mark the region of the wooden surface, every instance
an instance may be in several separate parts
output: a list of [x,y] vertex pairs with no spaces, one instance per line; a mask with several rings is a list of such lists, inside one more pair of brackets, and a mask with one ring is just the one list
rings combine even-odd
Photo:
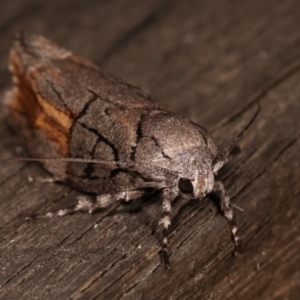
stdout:
[[[178,0],[59,1],[11,0],[0,2],[0,90],[9,87],[10,77],[6,68],[8,50],[14,33],[22,29],[42,34],[69,49],[96,62],[112,73],[145,90],[209,130],[221,148],[226,147],[255,112],[255,99],[260,98],[262,110],[257,120],[240,144],[242,150],[220,173],[234,204],[244,210],[235,209],[236,219],[243,242],[242,254],[236,258],[231,256],[233,248],[227,224],[214,202],[207,198],[200,201],[176,202],[170,235],[171,259],[172,269],[166,272],[158,255],[161,236],[155,229],[160,215],[160,202],[156,197],[146,199],[139,210],[132,210],[128,204],[117,204],[95,215],[81,214],[59,218],[24,222],[26,216],[67,206],[74,202],[77,192],[64,185],[28,181],[28,177],[45,176],[43,169],[35,163],[0,163],[0,299],[252,299],[300,299],[300,138],[300,2],[289,0],[216,1]],[[0,125],[0,156],[19,156],[25,154],[20,141],[1,118]]]

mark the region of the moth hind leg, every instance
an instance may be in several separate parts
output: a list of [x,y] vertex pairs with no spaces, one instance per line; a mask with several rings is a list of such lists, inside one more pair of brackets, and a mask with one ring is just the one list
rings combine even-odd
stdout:
[[50,175],[48,176],[38,176],[36,177],[28,176],[27,179],[29,182],[34,182],[34,181],[42,183],[56,183],[63,182],[63,177],[59,178],[61,177],[55,177]]
[[31,217],[27,217],[26,220],[30,220],[42,218],[51,218],[57,216],[64,216],[72,214],[79,211],[83,212],[87,212],[91,214],[97,210],[103,208],[105,208],[111,204],[115,202],[123,200],[128,201],[138,198],[144,195],[144,191],[138,191],[132,190],[134,191],[128,191],[120,192],[113,194],[105,194],[99,195],[94,198],[87,196],[81,196],[77,197],[77,204],[68,208],[57,210],[59,211],[44,213],[46,214],[41,214]]
[[222,182],[218,181],[214,183],[213,193],[217,193],[220,198],[221,209],[224,215],[227,220],[230,227],[231,232],[233,241],[235,246],[234,255],[235,255],[239,252],[240,248],[240,239],[238,235],[237,234],[237,227],[233,217],[233,211],[231,206],[230,199],[226,191]]

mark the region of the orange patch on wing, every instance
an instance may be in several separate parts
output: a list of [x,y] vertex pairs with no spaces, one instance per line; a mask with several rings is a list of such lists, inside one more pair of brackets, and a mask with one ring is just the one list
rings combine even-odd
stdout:
[[67,111],[63,111],[54,106],[51,102],[44,98],[36,92],[35,88],[34,81],[26,75],[22,67],[22,64],[16,52],[11,50],[10,59],[11,64],[10,69],[14,76],[14,84],[13,93],[10,104],[10,108],[15,119],[26,116],[25,117],[30,127],[41,131],[52,141],[57,142],[59,154],[63,156],[68,156],[69,133],[73,120]]

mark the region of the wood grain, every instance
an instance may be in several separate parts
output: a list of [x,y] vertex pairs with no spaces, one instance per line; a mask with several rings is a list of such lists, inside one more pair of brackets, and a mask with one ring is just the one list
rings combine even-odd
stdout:
[[[240,144],[242,150],[220,173],[234,204],[244,210],[235,210],[236,219],[243,242],[242,254],[235,258],[231,256],[233,248],[226,222],[211,199],[176,203],[170,237],[172,270],[166,271],[158,255],[161,234],[155,230],[160,214],[160,202],[154,197],[145,200],[138,210],[132,210],[128,204],[116,204],[95,215],[81,214],[59,218],[24,222],[26,216],[67,206],[74,202],[77,192],[64,185],[28,181],[28,177],[48,176],[38,164],[0,162],[0,250],[1,256],[0,299],[255,299],[300,299],[300,201],[300,121],[300,55],[300,3],[292,0],[254,1],[177,1],[138,1],[134,0],[118,1],[28,1],[12,0],[0,6],[0,88],[3,92],[9,86],[10,78],[6,68],[8,52],[13,33],[22,29],[42,34],[67,48],[100,64],[110,72],[143,89],[208,129],[221,148],[226,147],[255,112],[253,104],[259,97],[263,108],[257,120]],[[7,125],[6,120],[0,119],[0,156],[26,155],[17,136]]]

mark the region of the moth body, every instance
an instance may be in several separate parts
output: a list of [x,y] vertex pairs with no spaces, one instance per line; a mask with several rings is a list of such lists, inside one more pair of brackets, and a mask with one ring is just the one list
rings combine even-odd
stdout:
[[123,200],[127,201],[144,196],[149,190],[161,192],[162,202],[162,213],[160,223],[164,228],[164,235],[162,253],[168,266],[167,245],[167,230],[171,223],[171,204],[175,197],[182,195],[192,198],[199,199],[212,192],[219,193],[222,209],[230,225],[234,241],[237,246],[238,241],[229,198],[221,182],[215,182],[215,175],[226,160],[218,158],[218,150],[212,138],[205,129],[144,94],[140,90],[113,77],[89,61],[84,59],[40,36],[27,34],[21,34],[15,41],[10,53],[10,61],[9,68],[12,74],[14,84],[7,102],[9,120],[11,124],[24,140],[28,150],[33,158],[41,161],[45,168],[57,179],[87,193],[96,195],[96,201],[92,201],[89,196],[81,196],[74,208],[62,210],[56,213],[48,213],[47,216],[65,215],[78,210],[87,210],[91,212],[100,207],[104,207],[115,201]]
[[[217,154],[217,147],[206,130],[151,98],[135,88],[101,71],[98,67],[49,41],[40,36],[23,34],[15,42],[10,54],[10,69],[13,75],[14,86],[9,101],[9,109],[11,124],[22,136],[32,157],[58,157],[62,158],[75,157],[108,161],[106,165],[96,165],[92,163],[82,164],[59,161],[44,161],[43,165],[54,177],[86,192],[98,195],[147,188],[159,189],[169,187],[178,187],[178,193],[181,192],[177,182],[182,178],[191,182],[193,187],[191,195],[195,198],[202,197],[214,188],[213,163]],[[131,168],[108,164],[113,161],[132,162]],[[156,169],[155,166],[174,171],[175,175],[162,169]],[[152,165],[152,170],[147,166]]]

